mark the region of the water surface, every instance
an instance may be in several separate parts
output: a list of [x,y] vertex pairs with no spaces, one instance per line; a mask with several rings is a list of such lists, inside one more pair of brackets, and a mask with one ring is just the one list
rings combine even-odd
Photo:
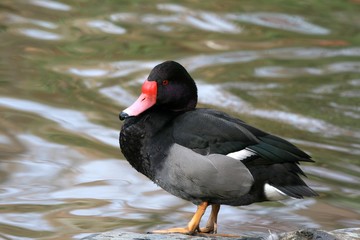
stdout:
[[103,1],[5,0],[0,3],[0,198],[0,239],[79,239],[90,234],[115,229],[138,232],[186,225],[196,206],[168,194],[130,167],[119,150],[118,135],[122,123],[118,120],[118,113],[136,99],[141,85],[152,68],[162,61],[172,59],[181,62],[196,80],[199,88],[199,106],[223,110],[271,133],[282,136],[306,151],[315,159],[317,163],[301,165],[309,177],[305,181],[320,193],[320,197],[301,200],[289,200],[278,203],[263,203],[242,207],[222,207],[219,217],[219,231],[250,236],[272,232],[288,231],[306,227],[329,229],[360,227],[360,163],[360,31],[359,2],[338,0],[310,2],[266,1],[205,1]]

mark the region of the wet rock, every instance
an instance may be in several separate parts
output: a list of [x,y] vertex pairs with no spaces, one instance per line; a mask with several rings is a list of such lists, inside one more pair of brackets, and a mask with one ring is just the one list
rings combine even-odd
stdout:
[[279,240],[354,240],[358,239],[360,240],[360,228],[350,228],[346,229],[342,229],[331,231],[326,231],[314,229],[304,229],[292,232],[283,233],[279,234]]
[[110,232],[92,235],[85,238],[82,240],[169,240],[207,240],[211,239],[222,240],[264,240],[264,238],[258,237],[260,238],[254,237],[232,237],[210,236],[212,235],[206,236],[195,236],[180,234],[145,234],[125,232],[118,231]]
[[193,236],[178,234],[145,234],[126,232],[121,232],[120,230],[92,235],[82,239],[85,240],[168,240],[166,239],[175,240],[206,240],[210,239],[223,240],[360,240],[360,228],[349,228],[347,229],[341,229],[332,231],[328,231],[313,229],[303,229],[291,232],[279,233],[272,233],[267,236],[251,237],[242,237],[240,236],[228,237],[211,235],[207,236]]
[[349,228],[347,229],[340,229],[332,231],[331,233],[336,236],[336,238],[344,240],[360,240],[360,228]]

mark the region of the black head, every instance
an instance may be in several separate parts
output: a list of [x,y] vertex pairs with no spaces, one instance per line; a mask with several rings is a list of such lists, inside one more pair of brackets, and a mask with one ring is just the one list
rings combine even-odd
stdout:
[[197,103],[197,89],[194,81],[184,67],[175,61],[166,61],[154,67],[149,76],[142,86],[142,92],[139,98],[129,107],[120,114],[120,119],[122,120],[129,116],[136,116],[148,109],[152,107],[174,111],[187,111],[195,108]]

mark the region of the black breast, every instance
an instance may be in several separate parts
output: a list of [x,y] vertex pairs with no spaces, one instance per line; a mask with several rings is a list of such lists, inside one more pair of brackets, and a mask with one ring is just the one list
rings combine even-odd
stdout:
[[120,146],[121,150],[125,157],[134,168],[138,171],[146,175],[147,175],[147,170],[150,166],[149,160],[145,153],[142,151],[142,147],[144,144],[145,135],[146,135],[145,129],[144,119],[140,118],[129,118],[125,120],[125,121],[122,127],[119,138]]
[[127,160],[135,169],[154,181],[154,177],[157,171],[161,170],[163,162],[166,157],[169,148],[174,142],[172,135],[172,120],[181,113],[150,111],[139,116],[126,119],[120,133],[119,141],[121,150]]

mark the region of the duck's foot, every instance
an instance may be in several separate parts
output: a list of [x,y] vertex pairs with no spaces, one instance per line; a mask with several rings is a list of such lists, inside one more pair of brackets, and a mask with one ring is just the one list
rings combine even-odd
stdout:
[[220,209],[220,205],[218,204],[213,204],[212,206],[212,210],[209,218],[206,224],[206,227],[198,229],[199,234],[200,233],[215,234],[217,233],[217,219],[218,213]]
[[203,202],[199,204],[197,210],[194,215],[190,222],[188,223],[187,227],[183,228],[172,228],[165,230],[155,230],[149,233],[167,234],[170,233],[179,233],[183,234],[192,235],[197,231],[199,230],[199,224],[201,219],[205,212],[205,211],[209,204],[207,203],[209,202]]
[[206,234],[216,234],[217,232],[217,231],[216,227],[212,226],[207,226],[203,228],[200,228],[198,231],[199,234],[203,233]]
[[177,233],[189,235],[194,235],[194,231],[192,231],[187,228],[169,228],[171,229],[161,230],[155,230],[147,233],[152,234],[164,234]]
[[222,237],[235,238],[239,238],[242,237],[238,235],[226,234],[221,234],[209,233],[197,232],[194,234],[192,235],[203,237]]
[[[210,229],[202,228],[199,233],[199,231],[191,231],[187,228],[170,228],[172,229],[160,230],[155,230],[147,233],[150,234],[173,234],[171,233],[190,235],[194,236],[207,237],[224,237],[235,238],[239,238],[241,237],[237,235],[227,234],[218,234],[213,232],[213,230],[208,230]],[[207,231],[209,232],[204,232]]]

